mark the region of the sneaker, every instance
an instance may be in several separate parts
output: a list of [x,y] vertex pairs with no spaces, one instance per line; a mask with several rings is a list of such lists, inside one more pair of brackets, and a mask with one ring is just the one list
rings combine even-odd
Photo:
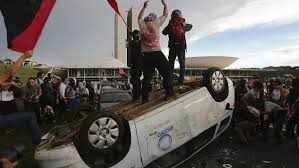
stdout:
[[179,87],[179,91],[180,90],[184,89],[183,85],[179,85],[178,89]]

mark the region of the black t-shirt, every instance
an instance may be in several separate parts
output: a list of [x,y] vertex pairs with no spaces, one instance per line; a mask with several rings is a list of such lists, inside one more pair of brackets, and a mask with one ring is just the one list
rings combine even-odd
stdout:
[[141,41],[139,40],[133,40],[129,42],[129,45],[131,53],[131,66],[134,67],[142,64],[142,58],[141,45]]

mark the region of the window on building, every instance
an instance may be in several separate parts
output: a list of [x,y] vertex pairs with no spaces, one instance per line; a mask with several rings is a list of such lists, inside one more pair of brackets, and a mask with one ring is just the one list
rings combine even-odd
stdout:
[[73,69],[70,69],[69,72],[69,77],[77,77],[77,70]]
[[79,75],[80,77],[84,77],[84,69],[80,69],[79,72],[80,74]]

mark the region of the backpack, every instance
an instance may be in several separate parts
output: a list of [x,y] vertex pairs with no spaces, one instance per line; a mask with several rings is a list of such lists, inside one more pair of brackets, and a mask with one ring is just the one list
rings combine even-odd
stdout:
[[171,30],[170,37],[173,43],[173,44],[177,45],[178,44],[185,44],[185,34],[184,25],[183,25],[185,21],[185,19],[178,17],[180,18],[176,18],[170,21],[170,26]]

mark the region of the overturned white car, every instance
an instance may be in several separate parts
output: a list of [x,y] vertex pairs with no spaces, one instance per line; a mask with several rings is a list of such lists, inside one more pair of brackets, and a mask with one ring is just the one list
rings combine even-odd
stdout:
[[151,93],[149,102],[145,104],[138,102],[128,102],[113,107],[104,112],[92,113],[85,118],[63,127],[59,127],[50,132],[44,142],[38,148],[34,157],[38,161],[41,168],[103,168],[107,167],[120,168],[138,168],[145,167],[158,168],[175,167],[205,147],[224,131],[229,125],[231,120],[234,103],[234,89],[232,81],[224,76],[221,70],[213,68],[206,71],[205,75],[200,79],[187,82],[184,90],[180,90],[180,95],[166,102],[162,100],[163,90],[156,91]]

